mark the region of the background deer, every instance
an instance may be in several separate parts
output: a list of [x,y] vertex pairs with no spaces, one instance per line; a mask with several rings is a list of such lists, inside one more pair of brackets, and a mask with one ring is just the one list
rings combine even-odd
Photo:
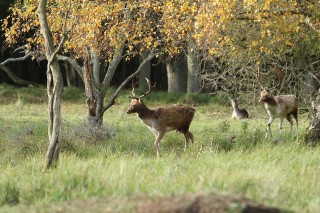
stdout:
[[185,140],[185,144],[184,148],[186,149],[189,139],[193,143],[194,138],[192,133],[188,130],[194,116],[195,109],[191,107],[183,106],[175,106],[166,108],[162,108],[150,109],[144,104],[141,98],[150,93],[152,87],[149,80],[146,78],[149,88],[149,90],[141,96],[137,97],[134,94],[134,85],[133,87],[132,94],[130,97],[132,100],[129,108],[127,111],[128,114],[137,113],[141,121],[148,126],[149,129],[154,133],[155,137],[155,144],[157,152],[157,157],[160,157],[160,142],[165,133],[169,131],[176,130],[184,134]]
[[297,115],[298,111],[298,100],[296,96],[292,95],[283,95],[273,96],[272,91],[281,84],[284,78],[284,74],[281,68],[276,66],[274,70],[279,80],[277,85],[270,88],[265,87],[261,86],[260,75],[260,71],[258,67],[258,82],[260,86],[262,91],[261,91],[259,103],[263,102],[269,116],[269,121],[267,125],[266,134],[267,138],[269,132],[271,138],[272,136],[270,127],[275,118],[280,118],[279,129],[282,130],[282,124],[284,117],[288,120],[291,126],[291,134],[292,130],[293,122],[291,118],[292,114],[296,121],[296,133],[298,138],[298,119]]
[[236,99],[233,99],[230,101],[233,108],[232,117],[233,118],[240,119],[244,119],[249,117],[248,111],[246,109],[240,108],[239,109],[238,103]]

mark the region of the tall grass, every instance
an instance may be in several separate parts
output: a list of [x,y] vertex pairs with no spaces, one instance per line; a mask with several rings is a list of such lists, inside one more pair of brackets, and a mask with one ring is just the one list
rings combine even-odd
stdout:
[[[13,103],[8,102],[0,107],[0,211],[22,211],[34,208],[47,208],[51,205],[59,205],[59,202],[76,199],[91,199],[97,197],[124,199],[133,196],[141,196],[162,197],[200,191],[209,192],[213,191],[231,195],[242,195],[264,204],[300,212],[317,212],[320,205],[320,178],[319,174],[320,146],[312,147],[302,141],[304,129],[307,125],[307,115],[300,115],[300,136],[298,141],[289,134],[289,124],[285,124],[283,133],[279,133],[276,122],[272,127],[274,135],[273,139],[264,140],[265,127],[267,120],[266,111],[260,106],[248,108],[251,119],[240,121],[230,119],[231,107],[225,104],[227,100],[214,100],[214,98],[198,101],[194,98],[185,102],[196,107],[196,114],[190,128],[195,137],[195,143],[190,145],[187,150],[183,152],[183,135],[171,131],[165,135],[161,145],[161,159],[156,159],[153,134],[136,117],[124,114],[127,104],[126,92],[119,99],[118,105],[107,111],[104,118],[108,133],[100,138],[91,138],[90,130],[83,123],[86,111],[85,104],[78,100],[63,102],[62,113],[64,121],[64,132],[61,157],[57,169],[47,172],[42,172],[46,148],[46,104],[26,101],[18,113]],[[152,107],[169,105],[180,100],[183,95],[165,98],[162,93],[154,93],[164,101],[146,99],[146,104]],[[165,101],[172,97],[172,101]],[[98,139],[93,143],[89,142]]]

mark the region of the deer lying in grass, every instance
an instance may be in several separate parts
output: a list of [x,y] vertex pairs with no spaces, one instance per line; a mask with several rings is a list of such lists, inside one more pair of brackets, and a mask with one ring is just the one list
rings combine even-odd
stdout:
[[189,131],[189,127],[191,123],[194,116],[195,109],[191,107],[183,106],[175,106],[166,108],[162,108],[150,109],[144,104],[141,98],[150,93],[152,87],[149,80],[146,78],[149,88],[149,90],[141,96],[137,97],[134,94],[134,86],[130,97],[132,100],[129,108],[127,111],[128,114],[137,113],[141,121],[148,126],[149,129],[154,133],[155,137],[155,144],[157,152],[157,157],[160,157],[160,142],[165,133],[169,131],[176,130],[184,134],[185,140],[184,148],[186,149],[189,139],[193,143],[194,139],[193,134]]
[[238,103],[236,99],[233,99],[230,101],[233,108],[232,117],[233,118],[240,119],[244,119],[249,117],[248,111],[245,109],[239,108]]
[[296,133],[298,138],[298,100],[296,96],[292,95],[283,95],[273,96],[271,90],[273,90],[281,84],[284,78],[284,73],[280,67],[275,67],[274,70],[279,80],[277,85],[270,88],[265,87],[261,86],[260,72],[258,68],[258,83],[260,86],[262,91],[261,91],[259,103],[263,102],[269,116],[269,121],[267,125],[266,134],[267,139],[269,132],[271,138],[272,136],[270,127],[275,118],[280,118],[279,129],[282,130],[282,124],[284,117],[288,120],[291,126],[291,134],[292,130],[293,122],[291,118],[292,114],[296,121]]

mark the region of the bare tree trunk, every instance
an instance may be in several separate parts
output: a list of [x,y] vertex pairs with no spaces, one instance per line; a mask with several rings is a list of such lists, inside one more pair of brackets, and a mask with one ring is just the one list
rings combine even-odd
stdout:
[[310,72],[306,73],[305,76],[305,81],[309,87],[309,93],[311,94],[311,98],[310,103],[311,101],[311,107],[309,117],[310,121],[309,126],[305,135],[305,140],[314,144],[318,142],[320,142],[320,107],[319,103],[320,83],[320,79],[315,75],[313,73],[316,73],[314,69],[312,73]]
[[71,79],[72,74],[69,68],[69,64],[65,61],[63,63],[65,69],[66,75],[66,79],[67,87],[71,87],[72,86]]
[[312,108],[310,114],[310,123],[306,133],[305,138],[308,142],[310,142],[314,144],[320,141],[320,106],[315,106],[315,102],[313,100],[312,104]]
[[95,85],[99,85],[100,83],[100,61],[99,57],[95,52],[91,50],[92,66],[93,76],[93,80],[95,84]]
[[47,72],[47,82],[48,104],[48,130],[49,146],[46,155],[45,169],[51,168],[57,165],[59,155],[61,139],[61,131],[62,127],[61,116],[61,96],[63,84],[61,73],[58,61],[56,55],[58,51],[61,47],[65,39],[65,36],[61,41],[57,50],[54,50],[53,38],[47,21],[46,8],[47,0],[39,0],[38,11],[38,15],[42,34],[45,40],[45,45],[46,57],[48,61]]
[[184,56],[180,56],[180,57],[170,60],[166,65],[168,80],[168,91],[169,93],[174,92],[186,92],[187,90],[187,66],[186,59]]
[[[95,65],[91,66],[90,62],[91,60],[89,52],[86,53],[84,64],[84,77],[85,91],[88,114],[87,117],[89,125],[95,129],[102,129],[103,127],[103,106],[104,96],[102,91],[97,88],[100,88],[100,84],[94,80],[98,80],[99,76],[95,73],[100,71],[100,70],[97,66],[97,64]],[[98,62],[96,61],[93,63],[97,63]],[[93,56],[92,53],[91,56]]]
[[187,62],[188,70],[188,79],[187,92],[190,93],[197,93],[199,92],[201,88],[200,81],[200,76],[199,76],[201,68],[201,62],[199,52],[188,42]]

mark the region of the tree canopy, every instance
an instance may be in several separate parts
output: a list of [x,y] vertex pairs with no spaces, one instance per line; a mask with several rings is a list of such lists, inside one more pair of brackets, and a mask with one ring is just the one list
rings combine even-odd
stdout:
[[[187,42],[192,41],[193,49],[200,50],[204,61],[214,61],[218,58],[225,68],[231,66],[233,70],[239,70],[239,66],[245,67],[257,65],[261,66],[273,60],[283,61],[286,56],[296,57],[294,66],[300,61],[300,67],[304,66],[306,60],[316,61],[320,52],[320,5],[319,1],[250,0],[238,1],[216,0],[212,1],[206,0],[189,1],[183,0],[145,0],[141,1],[133,0],[112,1],[92,0],[54,0],[49,2],[47,14],[49,23],[51,27],[56,47],[66,31],[68,36],[61,54],[68,54],[75,58],[83,57],[84,48],[89,48],[110,62],[116,49],[124,45],[127,59],[144,51],[156,48],[162,51],[160,55],[173,57],[180,52],[185,50]],[[38,0],[30,0],[23,3],[18,3],[11,8],[11,15],[4,19],[2,27],[5,31],[7,45],[12,46],[16,44],[26,44],[28,51],[37,50],[43,52],[44,42],[41,36],[36,12]],[[236,76],[234,71],[227,75]],[[244,73],[249,73],[247,68]]]

